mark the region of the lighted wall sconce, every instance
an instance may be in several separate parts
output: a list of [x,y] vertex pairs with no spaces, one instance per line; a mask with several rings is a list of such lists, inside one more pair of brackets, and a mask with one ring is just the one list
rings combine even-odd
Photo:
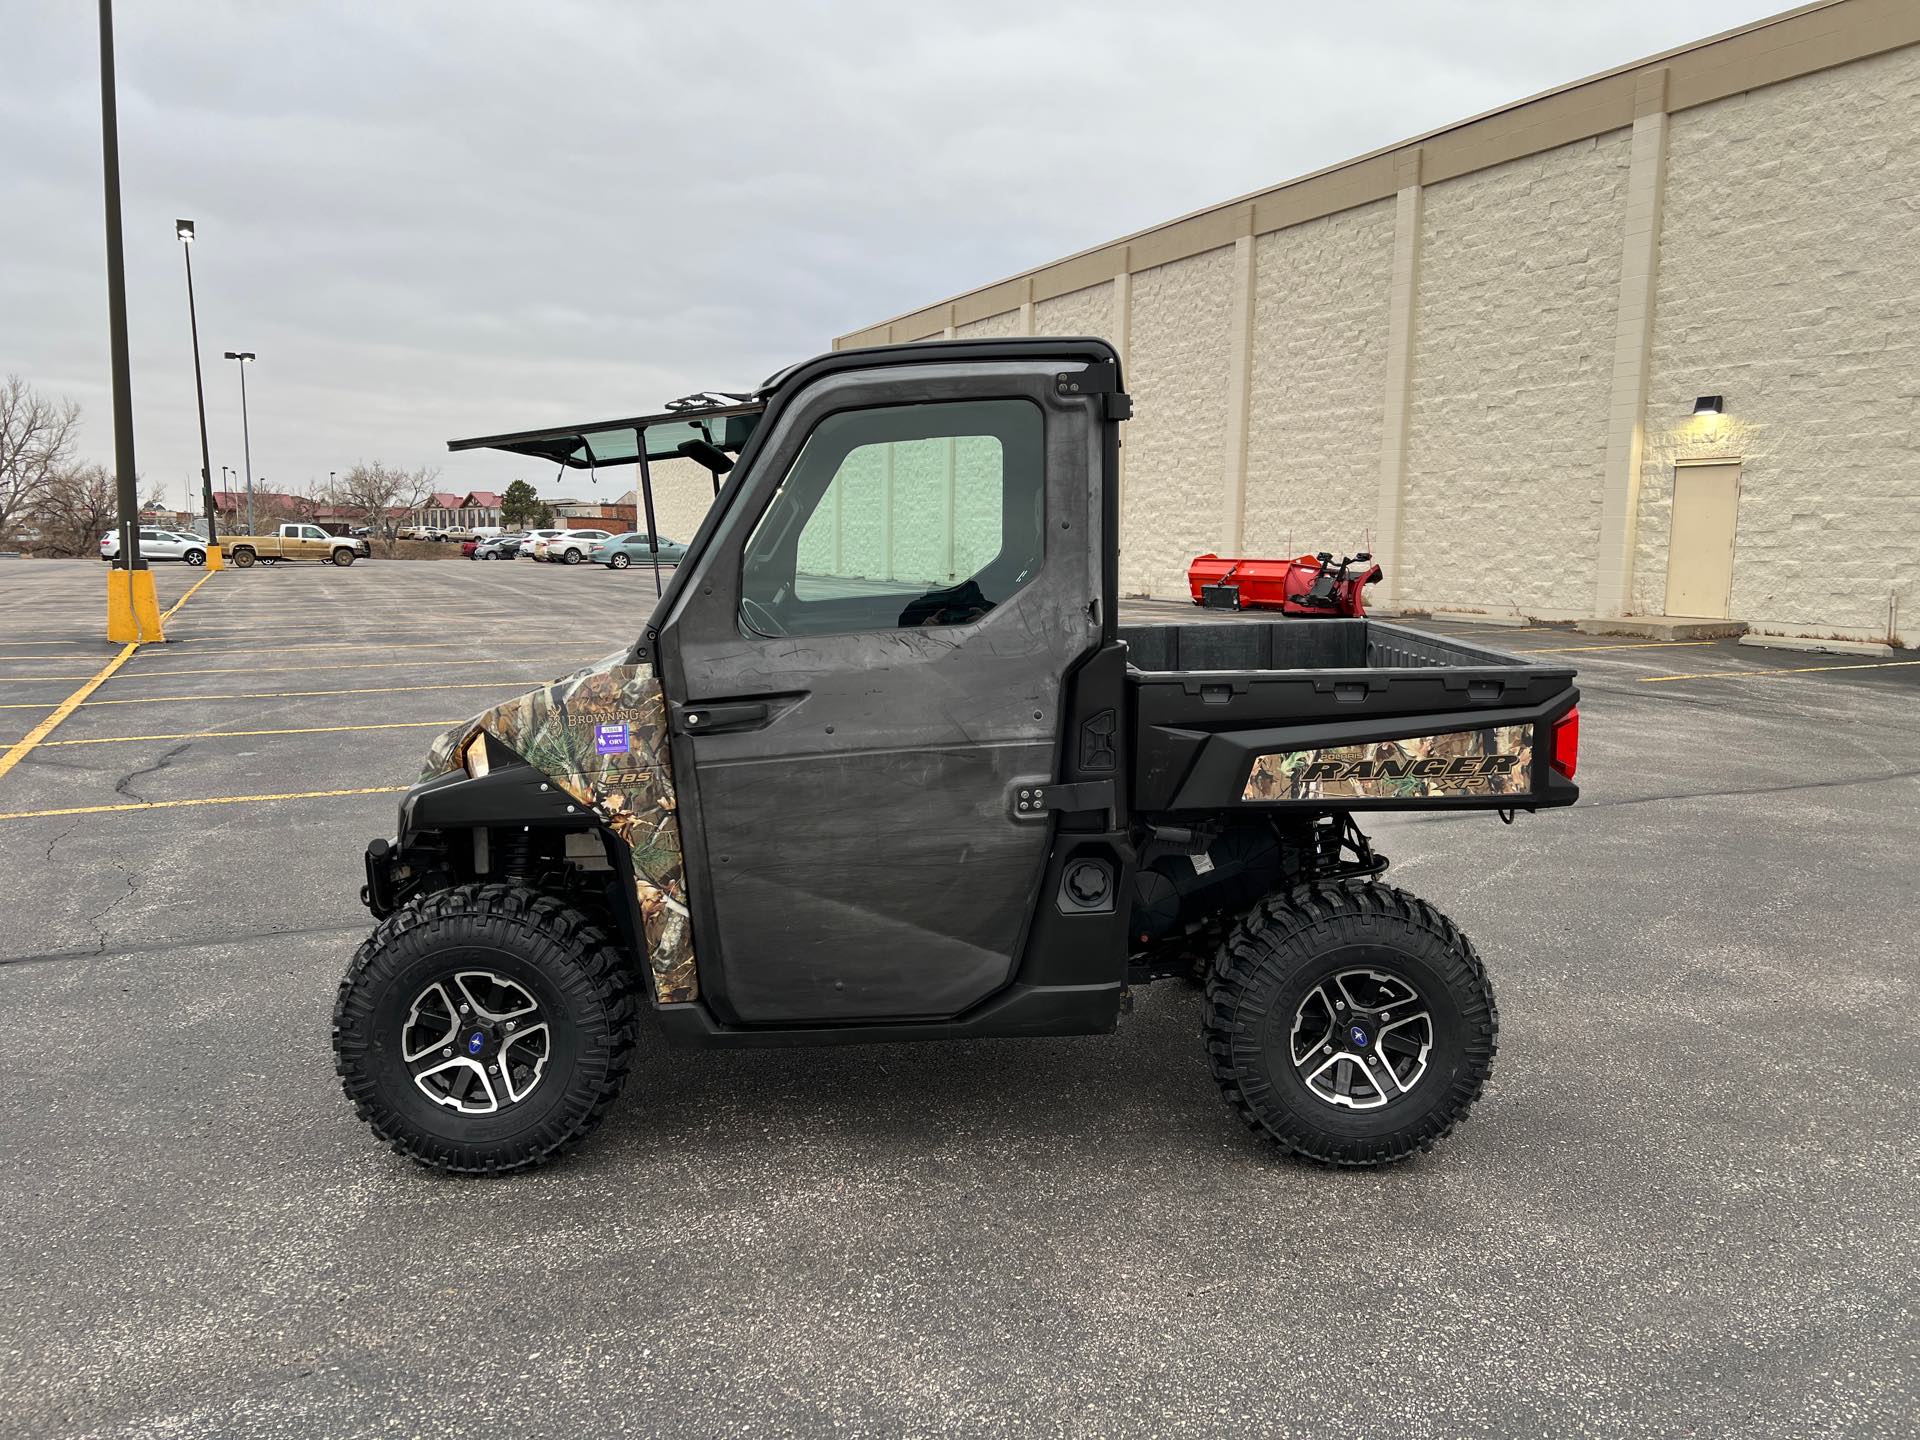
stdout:
[[1717,416],[1723,414],[1723,398],[1720,394],[1704,395],[1697,397],[1692,412],[1694,416],[1712,415]]

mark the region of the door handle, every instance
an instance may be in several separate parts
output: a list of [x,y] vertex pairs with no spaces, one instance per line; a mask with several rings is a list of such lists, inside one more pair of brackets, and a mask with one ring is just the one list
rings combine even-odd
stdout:
[[682,733],[691,735],[743,731],[764,728],[772,717],[772,707],[762,700],[689,705],[681,708],[679,715]]

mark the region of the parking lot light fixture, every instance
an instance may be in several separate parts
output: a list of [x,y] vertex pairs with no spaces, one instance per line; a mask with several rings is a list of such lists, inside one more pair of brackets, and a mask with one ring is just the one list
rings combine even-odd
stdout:
[[258,359],[253,352],[226,351],[224,357],[239,363],[243,417],[243,458],[245,469],[247,496],[247,533],[254,533],[254,518],[253,481],[250,459],[250,441],[245,374],[247,363]]

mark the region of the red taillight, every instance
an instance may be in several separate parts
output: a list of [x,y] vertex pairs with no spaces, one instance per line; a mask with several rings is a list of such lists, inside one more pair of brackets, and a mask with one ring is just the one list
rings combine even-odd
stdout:
[[1573,779],[1576,774],[1579,744],[1579,714],[1577,706],[1556,722],[1553,733],[1553,749],[1551,763],[1554,769],[1569,779]]

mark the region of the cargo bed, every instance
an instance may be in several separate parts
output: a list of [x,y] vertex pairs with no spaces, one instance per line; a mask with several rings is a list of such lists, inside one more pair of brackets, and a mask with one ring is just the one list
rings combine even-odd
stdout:
[[[1572,803],[1578,790],[1548,764],[1554,724],[1577,703],[1572,665],[1532,662],[1461,641],[1367,619],[1278,620],[1124,626],[1136,748],[1135,805],[1141,810],[1201,808],[1225,803],[1301,805],[1338,801],[1341,808],[1531,808]],[[1504,775],[1470,775],[1469,758],[1514,755]],[[1438,774],[1426,747],[1459,762],[1453,775]],[[1324,774],[1308,783],[1298,777],[1317,762]],[[1401,743],[1448,735],[1437,747]],[[1340,780],[1325,779],[1336,759],[1344,766]],[[1400,774],[1403,764],[1424,774]]]

